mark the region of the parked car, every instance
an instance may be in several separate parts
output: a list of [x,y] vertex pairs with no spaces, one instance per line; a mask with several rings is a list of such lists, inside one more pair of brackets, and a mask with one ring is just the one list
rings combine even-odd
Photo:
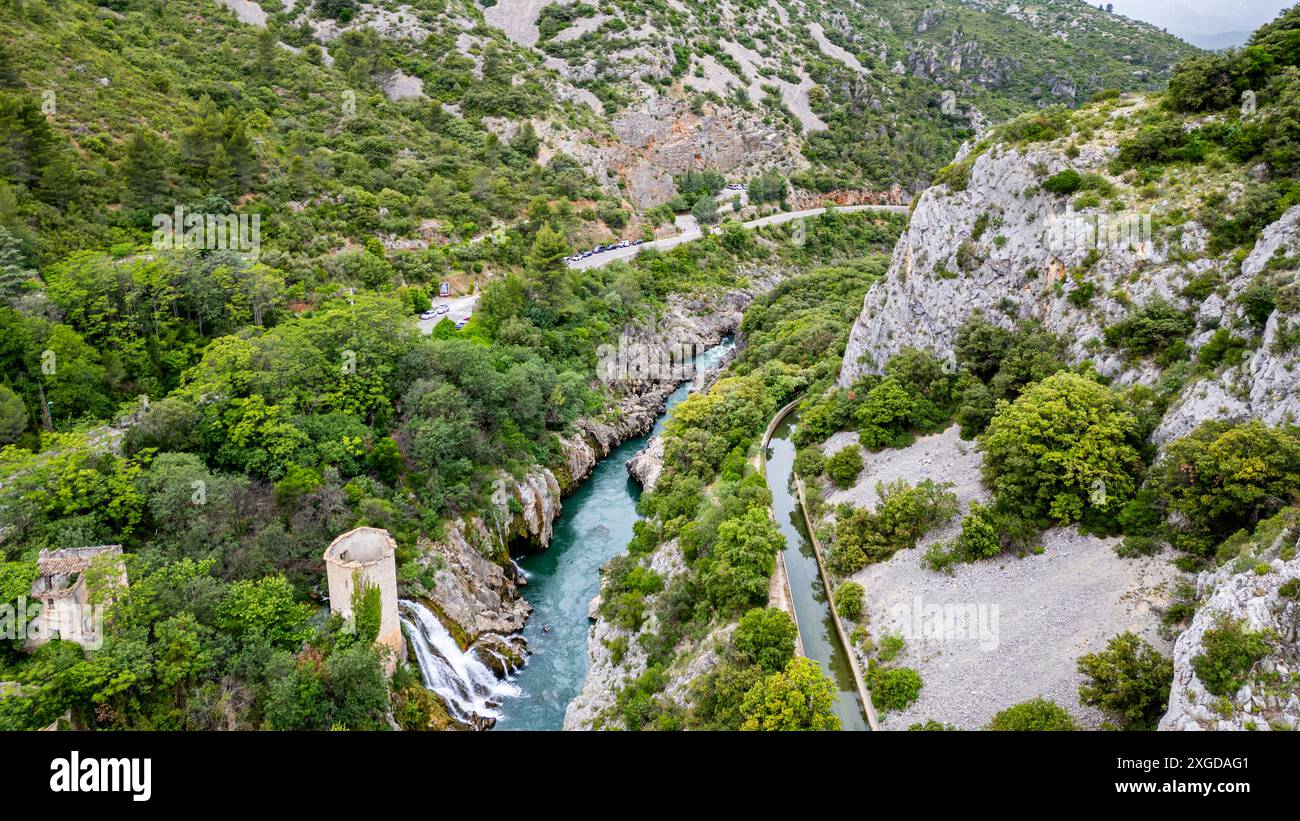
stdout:
[[458,330],[461,330],[466,326],[468,319],[464,319],[456,322],[454,327]]

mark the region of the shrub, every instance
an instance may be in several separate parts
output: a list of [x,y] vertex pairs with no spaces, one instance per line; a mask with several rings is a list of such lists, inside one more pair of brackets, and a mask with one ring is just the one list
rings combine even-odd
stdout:
[[1148,481],[1157,504],[1183,515],[1189,535],[1204,538],[1203,547],[1208,548],[1235,532],[1251,526],[1279,510],[1293,498],[1300,483],[1300,429],[1293,427],[1269,427],[1257,419],[1240,425],[1217,421],[1205,422],[1188,436],[1173,441],[1167,448],[1163,458],[1153,467]]
[[1079,689],[1081,702],[1121,716],[1128,729],[1153,729],[1165,711],[1173,676],[1173,662],[1133,633],[1126,632],[1112,637],[1104,651],[1080,657],[1077,662],[1078,671],[1088,679]]
[[732,643],[740,659],[747,664],[756,664],[769,673],[783,670],[794,656],[797,628],[788,614],[776,608],[754,608],[747,612],[740,620],[732,636]]
[[1244,622],[1220,614],[1213,627],[1206,630],[1201,638],[1204,652],[1194,658],[1192,664],[1194,672],[1210,694],[1221,696],[1231,696],[1243,685],[1246,676],[1254,665],[1270,652],[1271,641],[1268,633],[1261,631],[1250,631],[1245,629]]
[[791,660],[784,671],[769,675],[753,686],[743,697],[740,709],[743,730],[780,731],[812,730],[819,731],[839,729],[839,721],[833,710],[835,695],[834,685],[814,660],[799,657]]
[[[1231,365],[1239,362],[1246,347],[1245,341],[1232,335],[1226,328],[1218,328],[1213,335],[1197,352],[1197,360],[1200,365],[1209,368],[1214,368],[1225,361]],[[1271,314],[1271,305],[1269,310]]]
[[1172,345],[1185,339],[1195,329],[1195,321],[1188,312],[1179,311],[1163,300],[1156,299],[1137,312],[1106,328],[1103,334],[1107,344],[1125,351],[1131,355],[1140,357],[1163,352]]
[[985,481],[994,491],[997,508],[1036,521],[1065,523],[1079,520],[1088,512],[1112,517],[1134,493],[1136,475],[1142,464],[1134,444],[1138,437],[1137,420],[1108,388],[1076,374],[1064,372],[1053,375],[1028,389],[994,418],[982,439],[985,456],[983,471]]
[[889,668],[875,665],[870,672],[871,699],[876,709],[884,711],[900,711],[905,709],[917,699],[923,684],[920,674],[915,670],[910,668]]
[[1052,193],[1060,195],[1067,195],[1079,190],[1082,178],[1078,171],[1071,168],[1067,168],[1046,179],[1042,184],[1042,188]]
[[943,723],[933,719],[928,719],[924,722],[920,722],[909,725],[908,731],[957,731],[956,727],[952,725]]
[[851,621],[857,621],[863,613],[864,601],[864,588],[855,581],[844,581],[834,591],[837,613],[841,618]]
[[873,561],[883,561],[900,549],[915,547],[919,539],[933,528],[950,520],[958,510],[957,497],[947,489],[949,485],[937,485],[931,480],[924,480],[916,486],[911,486],[901,479],[889,484],[879,483],[876,488],[881,500],[874,512],[846,506],[842,507],[836,523],[835,550],[832,555],[833,571],[843,574],[850,573]]
[[852,486],[863,468],[863,462],[859,445],[848,445],[837,452],[826,460],[824,464],[825,473],[837,487],[844,489]]
[[998,555],[1002,548],[995,525],[993,513],[988,507],[977,502],[972,502],[968,511],[961,524],[961,532],[956,541],[957,554],[963,561],[974,561]]
[[891,662],[897,658],[901,654],[905,647],[905,639],[900,635],[892,632],[881,639],[877,652],[878,659],[883,662]]
[[821,475],[825,467],[826,460],[821,451],[815,447],[807,447],[798,449],[794,462],[794,471],[802,477],[809,478]]
[[987,728],[992,731],[1070,731],[1079,729],[1075,721],[1065,709],[1049,700],[1039,697],[1005,709],[993,716]]

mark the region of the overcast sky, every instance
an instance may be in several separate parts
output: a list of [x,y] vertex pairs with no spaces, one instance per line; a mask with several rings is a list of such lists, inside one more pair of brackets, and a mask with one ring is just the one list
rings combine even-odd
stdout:
[[1295,5],[1298,0],[1102,0],[1113,3],[1114,11],[1129,17],[1146,21],[1167,29],[1176,34],[1209,34],[1234,31],[1251,31],[1275,17],[1280,10]]

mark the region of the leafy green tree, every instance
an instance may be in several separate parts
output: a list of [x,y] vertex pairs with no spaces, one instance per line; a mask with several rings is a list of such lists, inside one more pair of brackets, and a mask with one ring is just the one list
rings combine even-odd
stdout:
[[800,657],[790,660],[784,671],[765,676],[746,693],[741,703],[742,729],[750,731],[790,731],[811,730],[815,731],[838,730],[840,726],[839,719],[833,712],[834,686],[814,660]]
[[720,216],[716,199],[712,194],[706,193],[696,198],[691,208],[691,212],[700,225],[705,226],[712,225],[718,221]]
[[739,657],[748,663],[756,664],[769,674],[783,670],[794,656],[797,628],[790,616],[782,610],[774,608],[754,608],[745,613],[738,623],[732,638],[732,643]]
[[241,581],[231,585],[229,592],[219,611],[219,626],[236,636],[246,638],[254,636],[263,637],[272,643],[286,648],[296,646],[304,637],[305,626],[312,612],[309,606],[296,603],[293,587],[284,577],[276,575],[256,580]]
[[997,413],[981,441],[985,452],[983,472],[986,483],[993,489],[998,509],[1015,512],[1031,520],[1065,523],[1079,520],[1086,512],[1113,517],[1133,495],[1141,461],[1136,447],[1137,421],[1108,388],[1074,373],[1058,373],[1027,389],[1017,400]]
[[835,590],[834,595],[837,612],[841,618],[851,621],[856,621],[862,617],[864,605],[864,588],[858,583],[850,580],[842,582]]
[[1081,702],[1118,715],[1129,730],[1153,729],[1165,712],[1174,673],[1172,660],[1162,655],[1149,644],[1131,632],[1125,632],[1111,638],[1104,651],[1082,656],[1077,661],[1078,672],[1087,679],[1079,688]]
[[1080,728],[1066,710],[1050,700],[1039,697],[1007,708],[993,715],[987,729],[994,731],[1010,731],[1014,732],[1033,731],[1072,731]]
[[0,384],[0,445],[9,444],[17,442],[27,428],[28,418],[25,404],[20,396],[7,386]]
[[967,561],[975,561],[996,556],[1002,548],[993,513],[988,507],[977,502],[972,502],[966,516],[962,519],[961,532],[957,539],[956,545],[960,556]]
[[35,277],[35,271],[25,267],[20,241],[7,229],[0,224],[0,306],[7,305],[22,292],[28,281]]
[[877,709],[888,711],[901,711],[905,709],[918,698],[923,685],[922,680],[918,672],[910,668],[894,667],[887,667],[880,665],[874,665],[869,673],[872,702]]
[[727,608],[758,604],[766,601],[770,576],[775,568],[775,556],[784,546],[784,538],[765,508],[757,506],[749,508],[741,517],[726,520],[720,525],[712,559],[702,574],[708,597],[718,606]]
[[373,646],[354,644],[331,652],[326,661],[327,691],[332,701],[331,712],[331,725],[357,730],[375,730],[386,726],[385,717],[388,706],[388,688],[383,671],[379,654]]
[[1152,469],[1148,484],[1155,494],[1157,506],[1182,515],[1191,536],[1200,539],[1205,550],[1239,529],[1250,527],[1289,504],[1300,481],[1300,430],[1289,426],[1271,427],[1256,419],[1240,425],[1217,421],[1205,422],[1189,435],[1171,442],[1161,460]]
[[824,467],[827,475],[835,485],[841,489],[851,487],[856,481],[863,468],[863,462],[860,448],[856,445],[847,445],[825,460]]

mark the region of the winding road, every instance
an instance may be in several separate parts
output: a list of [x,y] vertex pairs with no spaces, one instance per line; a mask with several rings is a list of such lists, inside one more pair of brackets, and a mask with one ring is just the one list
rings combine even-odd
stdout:
[[[678,217],[677,226],[683,231],[675,236],[625,248],[611,250],[583,259],[569,262],[569,266],[578,269],[601,267],[617,260],[627,260],[648,249],[667,250],[689,241],[699,239],[702,235],[699,225],[692,216]],[[742,223],[746,229],[785,223],[817,216],[829,210],[825,207],[791,212],[782,212]],[[907,214],[910,206],[878,205],[839,206],[835,210],[846,213],[871,210]]]
[[[696,219],[689,215],[679,215],[675,223],[681,232],[676,236],[619,249],[614,249],[580,260],[571,261],[568,267],[576,269],[589,269],[603,266],[618,260],[629,260],[643,251],[650,249],[664,251],[704,236]],[[790,212],[781,212],[742,223],[743,227],[751,229],[815,217],[831,209],[824,207]],[[479,296],[475,293],[471,295],[435,300],[435,304],[446,303],[450,309],[448,317],[453,321],[468,320],[476,305]],[[855,205],[835,207],[837,211],[846,213],[871,210],[895,213],[909,213],[909,206],[882,205]],[[418,322],[422,333],[429,334],[442,316]]]

